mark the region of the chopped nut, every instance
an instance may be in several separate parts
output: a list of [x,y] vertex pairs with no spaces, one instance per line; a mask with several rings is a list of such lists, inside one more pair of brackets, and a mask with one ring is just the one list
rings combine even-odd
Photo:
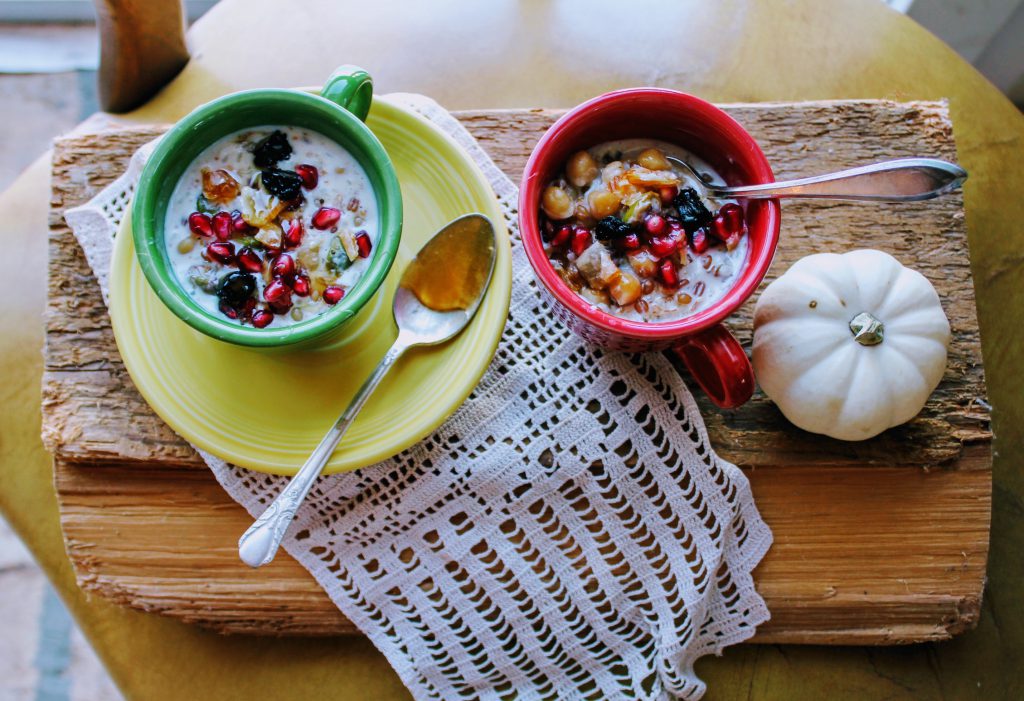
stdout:
[[587,280],[591,286],[600,289],[607,287],[620,274],[618,269],[611,257],[609,251],[600,242],[595,242],[583,252],[576,262],[576,267]]
[[359,256],[359,249],[354,237],[349,231],[340,231],[339,237],[346,254],[350,261],[355,261]]
[[257,228],[263,228],[272,223],[285,207],[287,203],[274,196],[253,188],[247,187],[242,190],[242,203],[241,216],[246,223]]
[[283,233],[280,227],[275,224],[265,224],[257,233],[254,238],[268,248],[276,249],[281,248],[283,237]]

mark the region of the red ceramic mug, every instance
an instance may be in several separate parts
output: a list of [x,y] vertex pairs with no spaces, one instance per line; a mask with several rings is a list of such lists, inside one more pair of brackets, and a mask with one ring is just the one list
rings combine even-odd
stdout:
[[732,117],[704,100],[676,91],[653,88],[635,88],[607,93],[582,104],[561,117],[538,142],[526,166],[520,189],[519,212],[521,237],[530,262],[553,313],[583,339],[603,347],[634,352],[671,348],[678,354],[698,384],[720,408],[735,408],[748,400],[754,391],[753,369],[740,344],[720,322],[741,306],[757,288],[771,264],[779,237],[781,209],[777,200],[743,200],[749,239],[747,262],[733,287],[716,303],[683,319],[654,323],[626,320],[600,310],[576,294],[556,273],[546,255],[539,230],[539,203],[544,187],[562,171],[569,155],[605,142],[629,138],[651,138],[678,145],[706,161],[730,184],[757,184],[775,181],[771,167],[757,143]]

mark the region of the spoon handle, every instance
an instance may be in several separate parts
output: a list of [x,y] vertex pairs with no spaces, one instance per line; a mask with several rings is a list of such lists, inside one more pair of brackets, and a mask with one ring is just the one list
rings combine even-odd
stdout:
[[238,544],[240,558],[248,565],[255,568],[265,565],[273,560],[283,537],[296,512],[350,425],[375,389],[397,360],[410,346],[401,333],[394,343],[339,417],[334,425],[323,438],[303,465],[278,496],[241,537]]
[[707,186],[712,197],[751,198],[755,199],[788,197],[900,202],[924,200],[934,198],[959,186],[967,178],[967,172],[955,164],[935,159],[919,158],[909,158],[888,161],[818,176],[758,185],[731,187]]

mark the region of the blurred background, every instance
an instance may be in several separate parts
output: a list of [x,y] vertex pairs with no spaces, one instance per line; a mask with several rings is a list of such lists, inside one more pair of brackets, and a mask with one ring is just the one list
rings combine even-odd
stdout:
[[[19,173],[48,149],[52,138],[69,130],[98,109],[96,85],[99,45],[92,0],[0,0],[0,102],[3,106],[3,128],[0,132],[0,191],[6,188]],[[0,666],[0,701],[30,699],[41,701],[102,701],[121,698],[58,598],[15,535],[0,518]],[[895,11],[905,13],[951,46],[1019,106],[1024,108],[1024,0],[883,0]],[[185,0],[188,22],[193,22],[216,3],[208,0]]]

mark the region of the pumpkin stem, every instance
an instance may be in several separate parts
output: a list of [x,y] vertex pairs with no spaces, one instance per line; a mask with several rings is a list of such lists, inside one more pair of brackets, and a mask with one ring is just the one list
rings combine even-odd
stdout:
[[867,346],[880,344],[884,338],[884,324],[870,313],[866,312],[861,312],[854,317],[849,323],[849,327],[856,341],[862,345]]

